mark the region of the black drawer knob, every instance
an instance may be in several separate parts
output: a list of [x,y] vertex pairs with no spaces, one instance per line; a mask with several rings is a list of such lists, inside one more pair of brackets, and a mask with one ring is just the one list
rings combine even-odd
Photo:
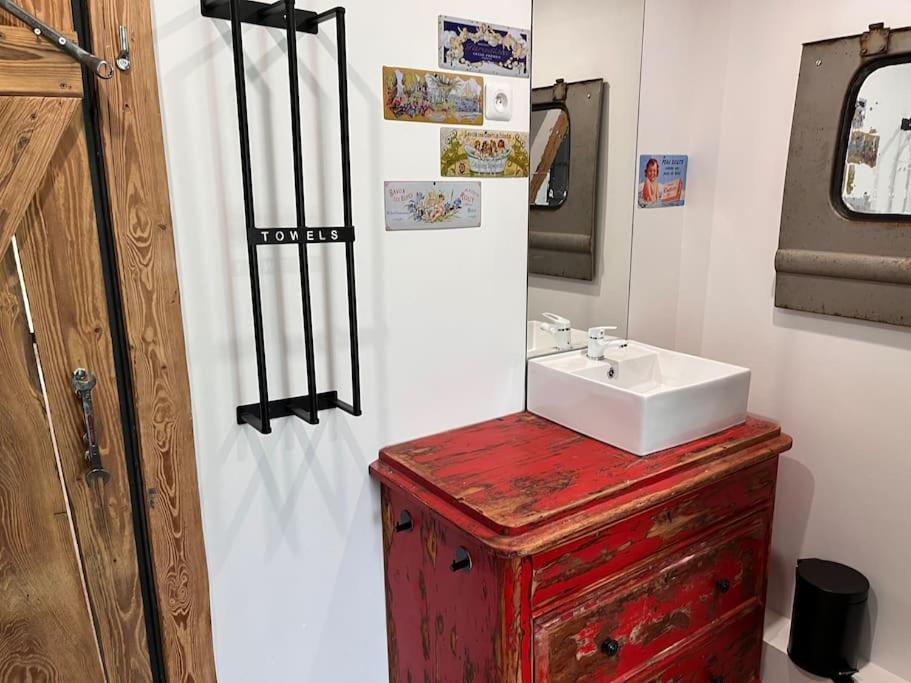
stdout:
[[620,650],[620,643],[612,638],[609,638],[601,644],[601,651],[609,657],[613,657],[617,656]]
[[723,676],[714,676],[709,679],[709,683],[724,683],[724,679],[725,680]]
[[[731,582],[727,579],[721,579],[716,582],[716,586],[719,592],[723,594],[727,593],[731,587]],[[710,683],[718,683],[714,679]]]
[[470,556],[464,547],[459,547],[456,551],[454,560],[450,567],[452,572],[465,571],[470,571],[472,564]]
[[394,529],[396,533],[409,532],[413,530],[413,521],[411,515],[407,511],[403,511],[400,516],[399,521],[395,526]]

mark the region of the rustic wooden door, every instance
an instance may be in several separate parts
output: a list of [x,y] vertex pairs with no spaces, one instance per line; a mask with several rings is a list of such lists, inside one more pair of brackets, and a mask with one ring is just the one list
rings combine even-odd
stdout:
[[[152,676],[147,619],[134,524],[135,519],[122,422],[124,416],[114,358],[113,323],[99,237],[97,184],[91,164],[91,131],[84,113],[82,75],[77,65],[0,10],[0,681],[151,682]],[[91,395],[100,457],[110,478],[88,478],[83,402],[75,395],[71,379],[78,368],[88,369],[98,380]],[[53,27],[74,26],[70,2],[20,3]]]

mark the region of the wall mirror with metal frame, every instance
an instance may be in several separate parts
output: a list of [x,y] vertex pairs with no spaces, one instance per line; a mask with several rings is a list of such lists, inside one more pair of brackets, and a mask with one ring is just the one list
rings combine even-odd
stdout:
[[907,326],[911,326],[911,102],[911,27],[895,30],[878,23],[862,34],[805,44],[802,55],[782,209],[779,246],[775,259],[776,276],[775,305],[783,308]]
[[529,226],[529,273],[585,280],[594,278],[595,241],[597,224],[596,216],[599,181],[599,155],[601,136],[604,83],[599,79],[568,83],[559,78],[553,86],[533,88],[530,143]]
[[575,0],[570,10],[562,0],[534,0],[532,11],[533,36],[529,191],[527,357],[585,347],[588,327],[616,326],[615,336],[627,335],[631,251],[636,185],[636,169],[642,45],[646,0]]

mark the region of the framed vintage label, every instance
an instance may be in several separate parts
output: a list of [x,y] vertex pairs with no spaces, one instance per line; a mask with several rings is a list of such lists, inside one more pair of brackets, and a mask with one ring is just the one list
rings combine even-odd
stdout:
[[446,69],[529,78],[530,30],[444,16],[439,16],[439,66]]
[[688,155],[641,155],[639,165],[639,175],[637,189],[637,202],[640,208],[660,208],[681,206],[685,204],[688,159]]
[[387,231],[481,227],[481,182],[472,181],[386,181],[384,185],[385,220]]
[[390,120],[469,125],[481,125],[483,121],[483,81],[481,77],[397,67],[383,66],[383,76],[384,118]]
[[524,132],[458,129],[454,128],[441,128],[440,136],[441,175],[445,177],[528,177],[529,167],[528,134]]

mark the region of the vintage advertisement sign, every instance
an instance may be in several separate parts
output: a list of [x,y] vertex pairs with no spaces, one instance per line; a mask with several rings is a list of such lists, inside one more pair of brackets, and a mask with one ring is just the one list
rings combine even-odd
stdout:
[[688,155],[642,155],[639,161],[639,179],[637,187],[637,202],[640,208],[660,208],[680,206],[685,205],[685,199],[688,159]]
[[405,68],[383,66],[384,115],[387,120],[410,121],[470,125],[481,125],[483,121],[482,99],[483,93],[483,81],[481,77]]
[[524,132],[458,129],[454,128],[442,128],[440,134],[441,175],[451,177],[528,177],[529,165],[528,134]]
[[439,67],[448,69],[529,78],[529,30],[443,16],[439,16]]
[[481,184],[477,182],[439,181],[386,181],[384,185],[385,217],[387,231],[479,227],[481,223]]
[[880,148],[880,134],[873,132],[867,132],[860,130],[852,130],[850,134],[847,153],[847,163],[852,164],[862,164],[874,168],[877,166]]

